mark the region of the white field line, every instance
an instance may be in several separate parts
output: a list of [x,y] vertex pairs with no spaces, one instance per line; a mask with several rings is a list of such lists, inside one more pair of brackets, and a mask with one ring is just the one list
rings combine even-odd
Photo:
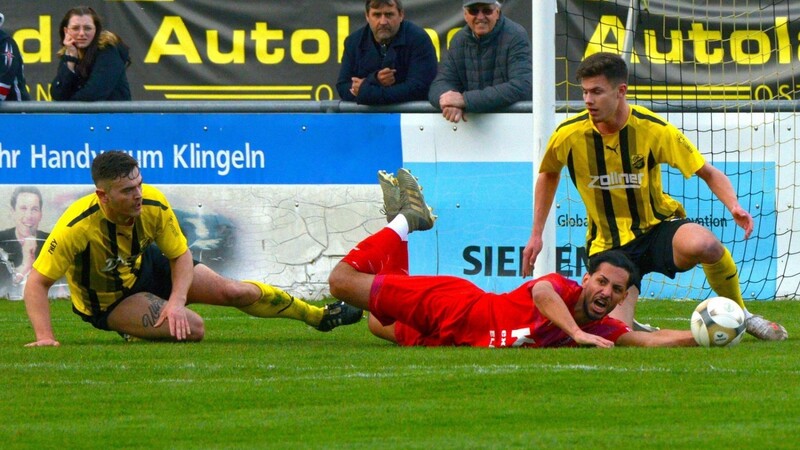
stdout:
[[[710,365],[689,370],[683,369],[677,371],[667,367],[618,367],[602,365],[575,364],[477,365],[465,365],[442,368],[431,368],[427,366],[411,365],[403,367],[394,367],[378,371],[365,371],[361,368],[353,367],[329,366],[301,368],[291,366],[281,367],[274,365],[267,365],[253,369],[249,367],[250,372],[282,372],[269,376],[249,376],[243,377],[231,376],[231,367],[221,365],[213,366],[205,365],[185,364],[173,368],[187,371],[188,376],[194,369],[206,373],[213,371],[225,372],[224,376],[215,378],[172,378],[125,380],[107,380],[93,379],[75,380],[59,379],[46,381],[48,385],[143,385],[169,383],[207,383],[211,382],[228,383],[283,383],[287,381],[329,381],[337,379],[386,379],[428,376],[450,376],[461,373],[466,375],[475,374],[487,375],[506,374],[533,374],[546,372],[667,373],[675,372],[699,374],[747,374],[753,371],[714,367]],[[27,364],[16,363],[12,364],[0,364],[0,369],[24,370],[33,369],[61,370],[78,372],[83,368],[78,365],[59,363],[37,363]],[[108,365],[108,368],[119,372],[131,369],[125,366]],[[780,371],[787,375],[799,375],[800,370]]]

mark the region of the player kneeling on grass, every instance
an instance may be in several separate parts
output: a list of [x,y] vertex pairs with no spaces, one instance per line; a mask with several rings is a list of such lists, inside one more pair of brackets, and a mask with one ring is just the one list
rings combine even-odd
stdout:
[[435,217],[424,201],[420,187],[408,171],[400,169],[397,178],[383,172],[379,173],[389,225],[358,244],[332,271],[329,281],[332,295],[356,307],[370,310],[369,328],[376,336],[406,346],[551,347],[587,345],[607,348],[615,345],[634,346],[697,346],[690,330],[661,330],[651,333],[631,330],[626,324],[607,316],[626,296],[637,275],[636,267],[622,252],[610,251],[594,259],[580,284],[554,273],[527,282],[512,292],[498,294],[485,292],[467,280],[450,276],[408,276],[407,237],[409,233],[432,228]]
[[61,216],[34,264],[24,291],[25,305],[37,339],[26,346],[58,346],[51,324],[48,291],[55,281],[66,274],[74,312],[98,329],[115,331],[123,335],[147,340],[200,341],[204,336],[204,321],[198,314],[186,308],[186,304],[195,303],[236,307],[250,315],[268,318],[288,318],[302,321],[322,331],[359,321],[363,312],[340,301],[317,308],[276,288],[257,281],[237,281],[225,278],[201,263],[194,262],[173,210],[164,195],[155,187],[144,184],[137,161],[125,152],[114,151],[99,154],[92,163],[92,175],[97,191],[74,202]]

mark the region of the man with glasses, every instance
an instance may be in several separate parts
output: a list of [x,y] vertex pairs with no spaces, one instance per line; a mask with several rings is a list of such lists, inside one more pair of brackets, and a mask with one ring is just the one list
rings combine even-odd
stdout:
[[464,0],[463,5],[466,25],[454,35],[447,52],[440,62],[438,73],[429,90],[428,97],[432,105],[440,109],[447,120],[456,123],[466,119],[465,112],[494,112],[516,102],[532,100],[532,61],[530,41],[523,27],[502,15],[500,2],[483,0]]

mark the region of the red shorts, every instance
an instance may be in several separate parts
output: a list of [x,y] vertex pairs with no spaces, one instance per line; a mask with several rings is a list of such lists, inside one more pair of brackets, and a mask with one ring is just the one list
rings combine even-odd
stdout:
[[384,325],[395,323],[395,336],[399,345],[410,346],[451,346],[455,345],[486,346],[489,326],[488,302],[480,301],[487,296],[497,296],[486,292],[467,280],[449,276],[427,276],[377,275],[373,283],[369,306],[370,313]]

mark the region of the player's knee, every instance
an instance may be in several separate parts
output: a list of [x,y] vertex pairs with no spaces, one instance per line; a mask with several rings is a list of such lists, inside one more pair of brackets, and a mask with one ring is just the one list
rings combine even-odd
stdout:
[[370,315],[368,319],[368,327],[371,333],[375,336],[382,339],[392,342],[396,343],[397,341],[396,337],[394,333],[394,324],[386,326],[380,323],[380,322],[374,315]]
[[368,328],[372,334],[378,337],[382,337],[382,332],[384,327],[377,319],[374,315],[370,314],[368,317]]
[[343,263],[338,263],[330,273],[328,281],[331,295],[337,298],[343,298],[347,295],[346,287],[348,279],[346,270]]
[[198,316],[198,317],[190,322],[190,326],[191,334],[187,335],[187,340],[194,342],[198,342],[203,340],[205,335],[205,329],[204,320]]
[[220,290],[219,294],[222,298],[224,304],[235,306],[240,306],[252,303],[253,300],[249,298],[252,290],[252,284],[240,282],[226,279],[224,283],[220,286]]
[[701,249],[701,258],[700,258],[702,262],[715,262],[720,260],[724,254],[725,249],[723,245],[716,237],[711,237],[713,238],[706,239],[702,241],[700,251]]

